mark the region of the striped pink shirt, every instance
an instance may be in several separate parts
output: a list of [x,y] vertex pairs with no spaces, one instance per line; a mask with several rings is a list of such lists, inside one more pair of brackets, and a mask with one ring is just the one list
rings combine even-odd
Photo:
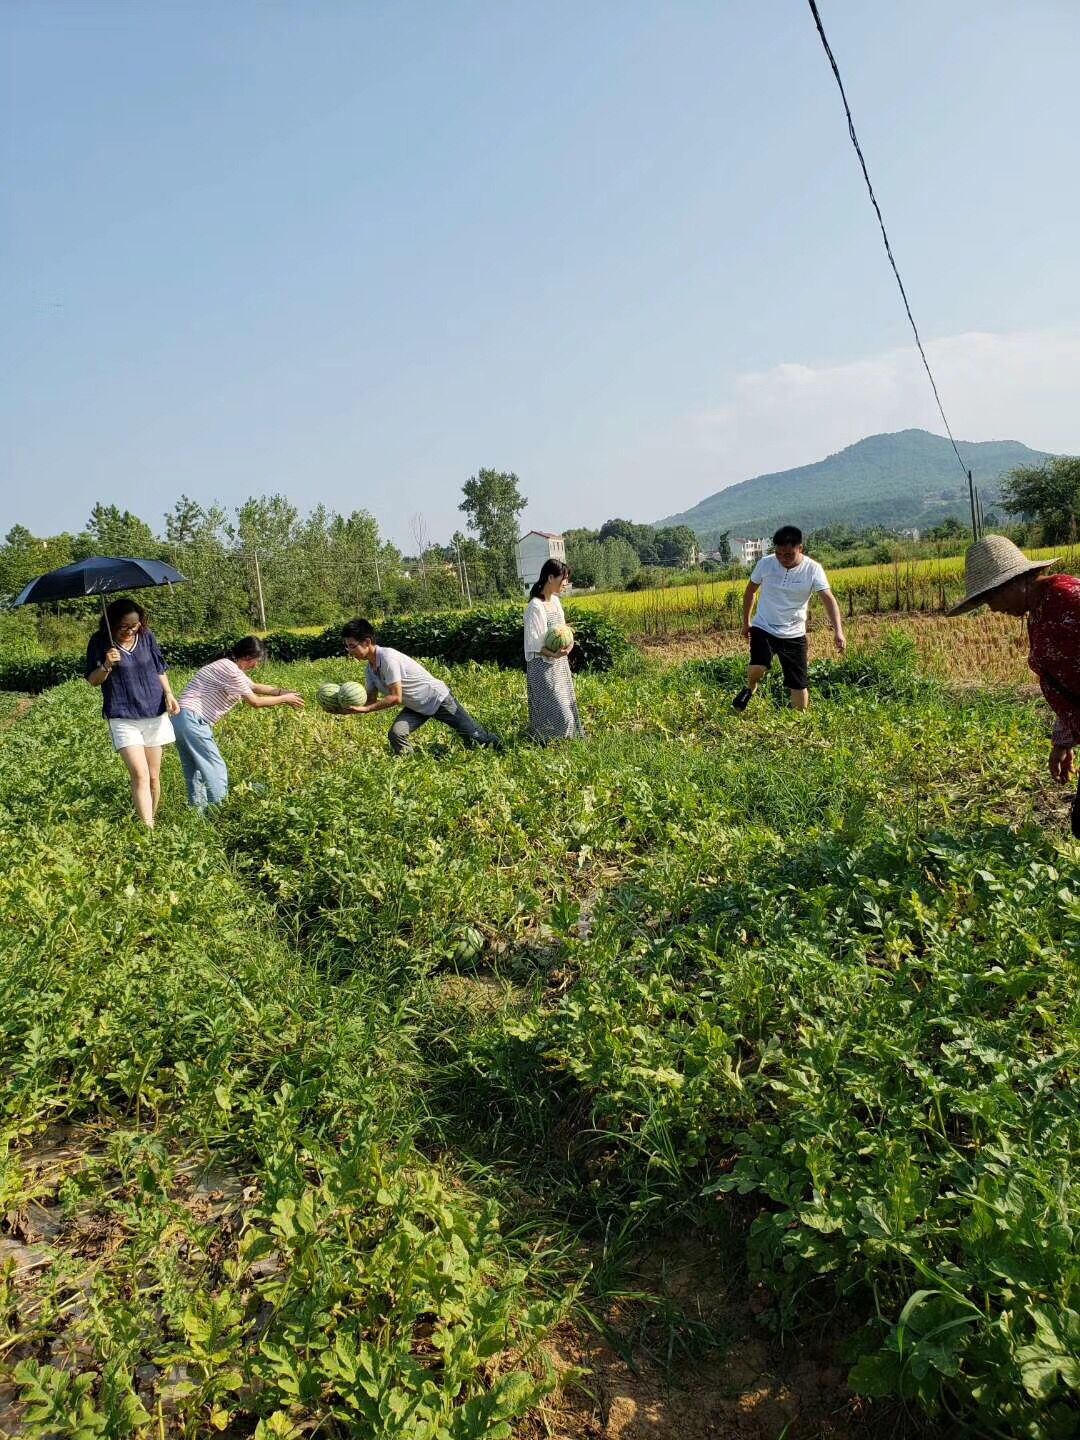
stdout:
[[252,682],[232,659],[223,658],[201,668],[192,678],[179,697],[180,706],[213,725],[227,713],[246,695],[253,693]]

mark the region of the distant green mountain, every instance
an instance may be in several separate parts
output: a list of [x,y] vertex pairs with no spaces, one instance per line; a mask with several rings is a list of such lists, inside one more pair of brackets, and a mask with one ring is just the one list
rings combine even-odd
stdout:
[[[691,509],[655,522],[662,526],[686,524],[707,541],[727,531],[740,538],[768,535],[781,523],[796,523],[806,532],[830,524],[926,529],[953,513],[962,519],[968,512],[967,486],[949,439],[920,429],[870,436],[821,461],[782,472],[760,475],[716,492]],[[961,442],[957,443],[965,464],[972,469],[986,511],[993,507],[999,496],[1001,477],[1017,466],[1040,464],[1048,455],[1015,441]]]

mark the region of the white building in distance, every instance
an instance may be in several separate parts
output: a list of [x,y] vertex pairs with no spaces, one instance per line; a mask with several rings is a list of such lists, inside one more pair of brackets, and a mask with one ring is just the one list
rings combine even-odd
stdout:
[[519,539],[516,548],[517,573],[524,589],[529,590],[537,579],[544,562],[551,558],[565,563],[566,557],[565,543],[561,534],[532,530]]
[[732,556],[746,566],[751,567],[772,550],[772,542],[769,536],[749,539],[731,540]]

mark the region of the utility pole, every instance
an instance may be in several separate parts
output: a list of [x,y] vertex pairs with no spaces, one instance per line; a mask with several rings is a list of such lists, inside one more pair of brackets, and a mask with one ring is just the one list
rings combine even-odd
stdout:
[[254,557],[254,561],[261,629],[265,632],[267,631],[266,617],[258,553],[256,549],[253,553]]
[[967,472],[969,491],[969,498],[971,517],[972,538],[977,541],[980,537],[980,529],[977,496],[973,480],[973,471],[969,468]]
[[471,591],[466,563],[459,543],[455,538],[454,542],[458,560],[459,572],[459,581],[461,585],[462,595],[471,609]]

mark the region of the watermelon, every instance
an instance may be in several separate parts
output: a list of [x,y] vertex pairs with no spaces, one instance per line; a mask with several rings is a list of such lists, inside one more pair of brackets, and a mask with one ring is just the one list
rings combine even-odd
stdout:
[[340,686],[334,683],[325,683],[319,686],[317,693],[317,703],[326,711],[333,712],[338,710]]
[[564,624],[550,628],[545,638],[545,648],[550,651],[566,651],[572,646],[574,639],[573,632],[569,625]]
[[354,706],[361,706],[367,703],[367,692],[365,686],[355,681],[348,681],[339,686],[337,696],[338,707],[343,709]]
[[469,964],[479,959],[484,947],[484,937],[476,928],[467,924],[452,940],[449,947],[449,954],[451,959],[458,964]]

